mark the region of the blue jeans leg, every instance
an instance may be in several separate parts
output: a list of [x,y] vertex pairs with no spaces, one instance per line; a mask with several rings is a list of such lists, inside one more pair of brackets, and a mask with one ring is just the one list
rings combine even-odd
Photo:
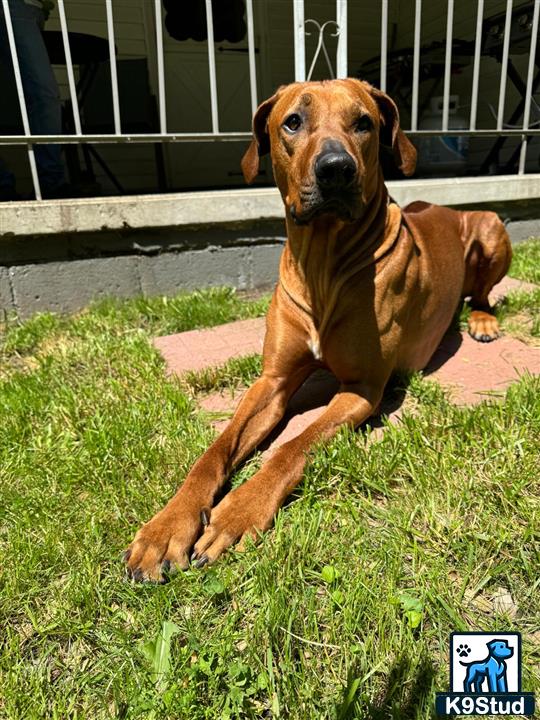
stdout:
[[[22,0],[9,0],[12,21],[30,126],[32,133],[45,135],[62,134],[61,105],[58,87],[49,59],[41,32],[44,20],[43,12],[38,8],[27,4]],[[66,181],[61,145],[35,145],[35,154],[40,180],[44,190],[54,189]],[[5,34],[5,24],[3,14],[0,10],[0,45],[3,58],[8,55],[10,64],[9,48]]]

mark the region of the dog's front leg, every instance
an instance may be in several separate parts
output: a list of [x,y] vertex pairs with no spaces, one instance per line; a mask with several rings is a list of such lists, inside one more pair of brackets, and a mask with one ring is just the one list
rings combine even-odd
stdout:
[[139,530],[125,555],[129,575],[137,580],[162,581],[162,572],[176,567],[186,569],[189,563],[188,554],[201,530],[216,495],[234,466],[244,459],[281,419],[290,396],[310,371],[306,369],[300,369],[288,376],[275,377],[265,374],[246,392],[227,428],[193,466],[184,483],[167,505]]
[[374,412],[382,397],[382,387],[376,389],[363,385],[344,385],[320,417],[299,435],[276,450],[259,472],[225,497],[212,511],[209,524],[195,546],[195,555],[199,566],[213,561],[229,546],[238,540],[242,543],[248,537],[255,537],[258,531],[267,530],[279,508],[301,479],[309,450],[317,441],[329,439],[344,425],[358,426]]
[[314,361],[309,351],[307,342],[309,335],[297,317],[285,308],[276,292],[269,308],[263,354],[263,374],[245,394],[229,424],[224,431],[194,465],[179,490],[166,506],[138,531],[125,556],[129,576],[138,581],[162,581],[164,573],[171,569],[188,567],[190,550],[205,524],[216,495],[235,466],[243,460],[268,434],[283,416],[289,398],[314,369]]

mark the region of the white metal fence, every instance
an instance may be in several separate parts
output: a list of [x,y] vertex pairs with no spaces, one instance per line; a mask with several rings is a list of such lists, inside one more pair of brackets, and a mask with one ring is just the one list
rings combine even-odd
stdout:
[[[117,76],[113,0],[105,0],[111,79],[114,132],[106,134],[85,134],[82,129],[64,0],[57,0],[67,71],[69,91],[73,116],[74,133],[62,135],[36,135],[31,132],[8,0],[1,0],[4,14],[23,126],[25,135],[0,135],[0,145],[26,145],[36,198],[41,199],[40,185],[33,147],[37,143],[67,144],[88,143],[125,143],[219,141],[237,141],[249,138],[248,132],[220,132],[220,125],[212,11],[212,0],[205,0],[208,43],[208,65],[212,132],[170,133],[167,126],[167,91],[165,79],[161,0],[154,0],[158,89],[159,133],[123,133]],[[477,16],[472,78],[469,128],[449,128],[450,86],[452,67],[452,31],[454,15],[454,0],[447,0],[443,103],[441,127],[426,129],[419,128],[419,95],[422,0],[415,0],[411,116],[410,135],[431,135],[517,137],[521,141],[518,174],[525,173],[528,138],[540,134],[539,123],[531,123],[531,112],[540,8],[540,0],[535,0],[529,29],[531,34],[522,123],[520,127],[505,127],[504,118],[508,60],[511,49],[511,34],[514,5],[512,0],[507,0],[504,26],[498,106],[494,128],[476,128],[477,117],[484,0],[477,0]],[[296,81],[309,79],[320,52],[325,56],[330,76],[334,75],[324,38],[326,26],[333,25],[337,43],[335,77],[347,77],[348,0],[335,0],[335,19],[321,25],[305,17],[304,0],[290,0],[293,4],[294,63]],[[245,0],[251,108],[254,112],[258,103],[255,53],[253,0]],[[381,27],[380,48],[380,89],[387,90],[389,0],[380,0]],[[307,71],[305,38],[311,22],[320,33],[314,56]]]

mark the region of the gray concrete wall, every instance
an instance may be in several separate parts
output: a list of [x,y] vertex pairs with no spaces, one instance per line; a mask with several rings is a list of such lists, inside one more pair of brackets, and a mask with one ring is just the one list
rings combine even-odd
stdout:
[[[228,285],[243,289],[252,289],[271,285],[276,282],[279,257],[285,240],[281,201],[274,188],[253,191],[229,191],[143,198],[118,198],[58,203],[6,203],[0,206],[0,310],[12,312],[23,318],[40,311],[72,312],[83,308],[92,300],[109,296],[121,297],[167,295],[209,286]],[[475,182],[466,196],[462,191],[452,194],[452,186],[445,180],[430,186],[433,197],[420,186],[412,188],[409,182],[391,188],[392,194],[403,204],[416,197],[439,202],[445,197],[446,203],[459,207],[493,208],[505,219],[513,243],[540,234],[540,201],[532,198],[529,190],[513,201],[499,199],[496,190],[499,186],[486,179],[487,185]]]
[[209,286],[232,286],[242,290],[271,285],[275,281],[282,244],[239,248],[209,248],[201,251],[173,252],[150,257],[135,255],[104,257],[13,266],[0,274],[0,298],[3,310],[13,310],[22,318],[41,311],[69,312],[79,310],[94,300],[111,296],[118,297],[169,295]]
[[242,228],[167,229],[158,231],[135,231],[84,233],[41,236],[12,236],[2,241],[2,264],[0,268],[0,309],[16,313],[21,319],[41,311],[72,312],[84,307],[93,300],[110,296],[121,297],[169,295],[204,287],[224,285],[247,289],[269,286],[275,282],[279,258],[285,241],[283,222],[246,223]]

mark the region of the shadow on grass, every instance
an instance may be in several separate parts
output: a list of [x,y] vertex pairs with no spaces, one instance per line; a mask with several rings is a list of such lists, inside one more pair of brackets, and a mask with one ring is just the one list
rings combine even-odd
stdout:
[[[415,662],[410,657],[402,655],[390,669],[384,686],[376,699],[364,705],[358,698],[354,701],[351,697],[350,690],[350,682],[344,690],[343,698],[336,709],[336,717],[340,720],[352,720],[358,717],[368,718],[372,720],[414,720],[420,716],[424,716],[426,704],[431,702],[435,672],[431,659],[425,656]],[[428,714],[433,717],[434,710]],[[361,702],[364,707],[358,707]],[[363,688],[359,687],[360,693]]]

